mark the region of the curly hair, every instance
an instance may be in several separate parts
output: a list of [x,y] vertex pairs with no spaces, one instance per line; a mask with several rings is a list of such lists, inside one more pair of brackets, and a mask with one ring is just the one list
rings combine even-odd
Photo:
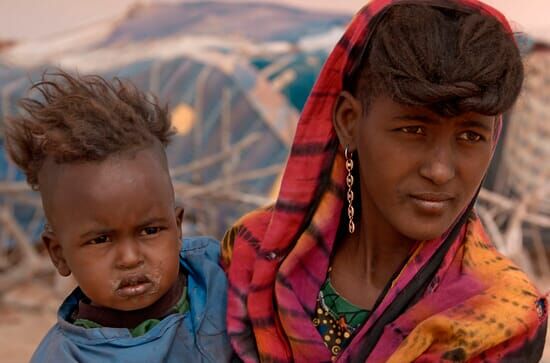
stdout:
[[453,116],[472,111],[487,115],[501,114],[512,106],[519,94],[523,80],[523,63],[513,37],[497,19],[477,10],[447,3],[443,6],[431,6],[427,4],[400,4],[391,6],[386,13],[381,14],[375,29],[355,79],[359,79],[350,91],[367,103],[375,96],[383,94],[390,96],[396,102],[414,106],[426,106],[440,115]]
[[174,133],[166,106],[160,106],[156,98],[150,99],[134,85],[129,82],[115,78],[110,82],[97,75],[79,76],[59,70],[53,73],[45,73],[40,81],[32,86],[31,90],[38,90],[40,98],[23,98],[19,104],[27,114],[7,120],[5,132],[6,147],[11,159],[24,171],[28,183],[36,190],[38,186],[38,173],[46,158],[51,157],[58,163],[66,163],[88,161],[101,161],[112,155],[150,145],[158,140],[165,148]]

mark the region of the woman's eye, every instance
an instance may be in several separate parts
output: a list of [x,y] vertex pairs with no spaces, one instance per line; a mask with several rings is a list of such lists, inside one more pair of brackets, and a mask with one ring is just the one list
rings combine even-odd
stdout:
[[418,126],[407,126],[409,127],[404,127],[400,128],[401,131],[405,133],[412,134],[418,134],[420,135],[424,134],[424,130],[422,127]]
[[459,139],[464,140],[470,142],[476,142],[481,141],[484,139],[483,136],[475,132],[469,131],[465,131],[467,132],[464,132],[459,135]]
[[152,235],[159,233],[161,230],[161,228],[159,227],[147,227],[142,230],[141,235],[145,236]]
[[101,235],[89,241],[88,240],[88,244],[98,244],[110,242],[110,240],[109,236],[105,235]]

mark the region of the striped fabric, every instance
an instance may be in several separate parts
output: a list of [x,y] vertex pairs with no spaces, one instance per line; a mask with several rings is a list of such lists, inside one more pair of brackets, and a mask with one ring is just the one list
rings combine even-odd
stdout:
[[[344,201],[345,170],[343,154],[332,125],[332,110],[336,97],[342,90],[345,77],[354,68],[369,34],[369,21],[373,16],[397,1],[374,0],[357,14],[329,57],[307,102],[300,119],[275,206],[253,212],[243,218],[225,235],[223,248],[230,282],[227,313],[228,330],[235,352],[246,362],[331,362],[331,354],[312,322],[317,296],[326,276]],[[521,353],[524,361],[536,361],[542,352],[547,317],[545,302],[523,273],[494,249],[475,214],[471,211],[473,202],[447,234],[435,240],[419,242],[402,270],[398,273],[364,325],[338,358],[339,362],[428,362],[444,360],[459,361],[514,361]],[[509,31],[509,25],[500,13],[478,2],[467,0],[460,3],[478,8],[500,19]]]

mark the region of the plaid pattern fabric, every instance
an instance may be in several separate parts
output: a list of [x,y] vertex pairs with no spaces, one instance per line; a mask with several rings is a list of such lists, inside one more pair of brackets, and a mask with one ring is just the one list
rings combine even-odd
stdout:
[[[332,125],[332,110],[336,98],[343,88],[345,78],[356,65],[369,34],[369,22],[373,16],[397,1],[373,0],[355,16],[325,64],[301,115],[276,204],[272,207],[253,212],[241,219],[227,234],[223,241],[224,257],[230,282],[227,313],[228,330],[235,352],[246,362],[318,362],[331,361],[331,354],[311,320],[315,312],[316,297],[325,279],[344,201],[345,173],[343,153]],[[545,303],[523,273],[494,249],[472,211],[473,202],[447,234],[435,240],[419,242],[404,267],[396,276],[366,322],[348,346],[337,358],[342,362],[395,362],[455,360],[499,361],[508,358],[512,360],[519,354],[536,360],[542,352],[547,317]],[[495,10],[475,1],[467,0],[460,3],[482,10],[498,18],[511,31],[504,17]]]

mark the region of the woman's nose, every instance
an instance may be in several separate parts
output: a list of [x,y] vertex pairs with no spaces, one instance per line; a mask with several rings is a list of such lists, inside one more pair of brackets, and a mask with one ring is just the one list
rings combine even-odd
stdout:
[[453,179],[456,174],[456,167],[455,163],[456,161],[452,145],[443,145],[439,144],[428,150],[425,155],[425,159],[420,168],[420,175],[437,185],[444,185]]

